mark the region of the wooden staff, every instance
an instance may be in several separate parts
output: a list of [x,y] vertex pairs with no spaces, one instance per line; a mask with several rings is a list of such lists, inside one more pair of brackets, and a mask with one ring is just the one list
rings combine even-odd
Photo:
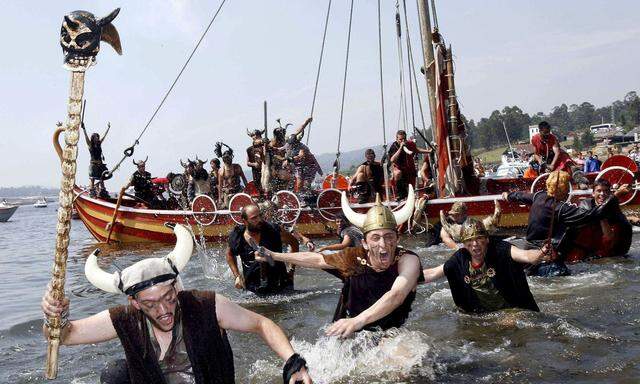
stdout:
[[122,187],[119,193],[119,194],[114,212],[110,223],[107,227],[109,232],[105,242],[107,244],[109,244],[113,230],[114,230],[116,220],[118,215],[118,211],[125,193],[126,188]]

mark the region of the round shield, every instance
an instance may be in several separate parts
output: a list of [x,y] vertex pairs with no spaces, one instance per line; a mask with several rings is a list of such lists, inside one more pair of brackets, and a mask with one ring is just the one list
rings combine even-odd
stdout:
[[301,208],[300,201],[294,193],[286,190],[278,191],[273,197],[272,200],[276,205],[278,209],[276,215],[279,222],[285,224],[291,224],[296,222],[301,212]]
[[628,184],[631,188],[630,192],[618,195],[620,205],[625,205],[632,201],[636,195],[637,191],[635,183],[634,184],[635,179],[634,175],[628,168],[620,166],[611,166],[606,169],[602,170],[597,176],[595,180],[603,179],[608,181],[611,185],[614,191],[624,184]]
[[230,215],[234,222],[238,224],[243,224],[241,215],[241,211],[243,207],[249,205],[254,204],[252,198],[248,194],[242,193],[237,193],[230,199],[229,203],[229,207]]
[[633,159],[627,156],[623,155],[614,155],[606,159],[602,165],[600,170],[604,170],[610,167],[618,166],[627,169],[633,173],[638,172],[638,166]]
[[180,195],[183,191],[186,186],[186,180],[184,175],[176,175],[171,181],[169,184],[169,188],[170,192],[176,195]]
[[334,181],[334,173],[327,175],[324,179],[322,185],[322,189],[326,190],[329,189],[336,189],[342,191],[348,190],[349,186],[349,181],[345,176],[341,174],[337,174]]
[[217,216],[217,208],[215,203],[212,198],[206,195],[199,195],[194,198],[191,204],[194,218],[199,224],[206,226],[211,225],[215,220]]
[[[535,192],[546,190],[546,181],[549,176],[550,173],[543,173],[536,178],[531,185],[530,192],[533,193],[537,193]],[[573,187],[571,183],[569,185],[569,194],[566,201],[570,201],[571,197],[571,192],[573,191]]]
[[317,199],[317,204],[318,210],[320,214],[325,220],[330,221],[335,220],[336,215],[342,211],[341,204],[341,191],[335,189],[329,188],[331,189],[326,189],[320,192]]

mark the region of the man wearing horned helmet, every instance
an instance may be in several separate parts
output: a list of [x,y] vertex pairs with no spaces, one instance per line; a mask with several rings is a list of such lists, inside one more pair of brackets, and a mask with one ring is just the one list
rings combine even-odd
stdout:
[[[246,187],[247,181],[240,165],[232,162],[234,154],[232,149],[221,141],[215,144],[215,153],[217,157],[221,158],[223,163],[222,166],[218,172],[218,192],[219,200],[218,202],[221,206],[228,207],[229,201],[233,195],[242,191],[242,187],[241,180]],[[227,148],[226,150],[222,150],[223,146]]]
[[[107,273],[98,266],[96,251],[88,258],[85,267],[85,276],[95,287],[110,293],[123,293],[128,296],[129,304],[117,306],[83,319],[67,321],[69,301],[55,301],[48,287],[42,301],[42,309],[46,316],[62,315],[63,321],[61,343],[67,345],[92,344],[119,338],[125,352],[126,361],[121,361],[102,375],[101,380],[108,382],[143,384],[152,383],[231,383],[235,382],[233,356],[226,330],[256,333],[286,362],[282,373],[285,383],[301,382],[308,384],[312,382],[306,370],[306,362],[299,354],[295,353],[283,331],[269,319],[240,307],[221,295],[210,291],[184,290],[179,275],[189,261],[193,251],[192,233],[183,225],[172,225],[177,239],[176,246],[170,254],[161,258],[146,258],[126,268],[120,273]],[[44,327],[45,337],[49,328]]]
[[407,201],[403,208],[395,212],[381,204],[379,194],[374,206],[365,214],[356,213],[350,208],[345,192],[342,193],[342,209],[348,220],[363,231],[365,237],[360,246],[346,249],[330,255],[313,252],[279,253],[262,248],[256,253],[256,260],[266,261],[265,254],[277,261],[282,261],[305,267],[324,270],[340,278],[344,283],[340,299],[334,315],[334,322],[326,331],[328,335],[346,337],[359,330],[379,328],[386,329],[403,325],[409,314],[416,294],[415,289],[422,276],[420,260],[415,253],[398,246],[397,226],[407,221],[412,213],[415,198],[413,188],[409,186]]
[[252,139],[252,145],[246,149],[247,157],[247,166],[251,168],[254,185],[260,193],[262,190],[261,180],[262,174],[262,165],[265,159],[264,148],[266,147],[262,137],[265,131],[256,129],[252,131],[247,130],[247,135]]
[[146,171],[146,163],[148,160],[148,155],[144,161],[137,161],[133,160],[134,165],[136,165],[137,169],[133,174],[129,182],[125,187],[125,189],[133,186],[135,197],[151,207],[155,204],[156,199],[153,190],[153,184],[151,174]]

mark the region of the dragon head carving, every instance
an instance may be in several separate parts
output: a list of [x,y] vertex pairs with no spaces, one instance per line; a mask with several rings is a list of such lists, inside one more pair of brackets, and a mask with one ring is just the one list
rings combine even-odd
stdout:
[[95,59],[100,49],[100,41],[104,41],[111,45],[118,54],[122,54],[121,44],[118,33],[112,22],[118,14],[121,9],[117,8],[104,18],[97,19],[92,13],[80,10],[72,12],[64,16],[61,31],[60,42],[64,55],[64,67],[69,70],[76,71],[82,71],[95,63]]

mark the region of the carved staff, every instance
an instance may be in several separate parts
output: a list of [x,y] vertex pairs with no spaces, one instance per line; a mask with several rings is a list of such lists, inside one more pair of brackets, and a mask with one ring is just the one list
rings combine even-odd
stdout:
[[[118,14],[120,9],[116,9],[104,18],[98,19],[91,13],[84,11],[75,11],[65,16],[62,24],[60,40],[64,55],[64,68],[71,71],[71,80],[68,104],[68,114],[66,122],[63,128],[65,133],[65,143],[62,152],[62,177],[59,198],[58,221],[57,220],[55,257],[51,281],[52,293],[55,300],[63,301],[70,228],[76,168],[77,148],[81,118],[81,107],[83,96],[85,71],[94,64],[100,47],[100,41],[106,41],[121,55],[121,47],[118,32],[111,23]],[[48,342],[46,372],[46,379],[56,379],[58,369],[58,354],[61,332],[67,323],[66,316],[51,316],[46,319],[46,325],[48,329]]]

